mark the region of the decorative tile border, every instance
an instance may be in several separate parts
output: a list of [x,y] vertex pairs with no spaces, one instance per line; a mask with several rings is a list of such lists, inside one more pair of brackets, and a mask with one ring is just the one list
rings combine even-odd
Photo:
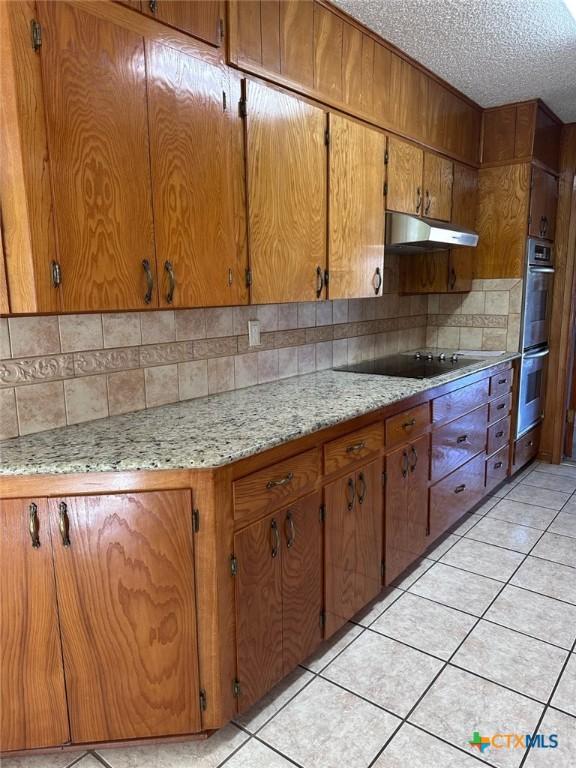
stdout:
[[25,359],[4,360],[0,362],[0,387],[6,387],[74,377],[74,362],[72,354],[66,354]]

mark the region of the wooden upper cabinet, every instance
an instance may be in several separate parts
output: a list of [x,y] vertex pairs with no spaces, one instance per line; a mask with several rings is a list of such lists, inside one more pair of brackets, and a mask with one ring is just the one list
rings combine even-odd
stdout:
[[142,9],[159,20],[184,32],[215,46],[220,46],[222,42],[223,24],[223,11],[220,0],[142,0]]
[[49,506],[72,742],[93,742],[197,732],[201,729],[190,491],[157,492],[50,499]]
[[361,124],[334,114],[330,114],[329,171],[329,249],[328,253],[329,293],[331,299],[377,296],[381,291],[383,275],[384,241],[384,161],[386,139],[384,134]]
[[[150,143],[156,248],[161,306],[211,306],[247,303],[245,272],[247,266],[245,221],[243,191],[243,130],[237,107],[239,92],[232,98],[228,78],[222,69],[166,46],[151,42],[146,44],[150,131]],[[235,74],[230,72],[237,89],[239,85]]]
[[308,88],[314,88],[314,34],[315,30],[314,19],[315,10],[313,0],[283,0],[279,3],[280,7],[280,69],[282,76]]
[[342,100],[342,62],[343,40],[343,27],[344,23],[341,18],[331,11],[315,3],[314,8],[314,88],[335,99]]
[[423,215],[428,218],[449,221],[451,217],[453,176],[453,165],[452,161],[425,151],[424,156],[424,167],[423,186],[424,192]]
[[393,211],[414,214],[421,214],[423,202],[423,150],[414,145],[389,135],[388,142],[387,185],[386,208]]
[[247,86],[247,170],[250,260],[252,275],[251,299],[253,303],[266,303],[314,300],[323,296],[323,278],[326,265],[326,219],[327,169],[325,140],[326,114],[320,109],[272,88],[251,82]]
[[45,500],[41,499],[2,500],[0,514],[0,646],[2,650],[2,663],[0,667],[0,688],[2,704],[0,711],[0,744],[3,751],[20,750],[63,745],[70,740],[58,620],[58,610],[54,579],[49,525]]
[[155,285],[149,288],[146,273],[154,280],[155,262],[152,216],[144,43],[142,38],[125,28],[66,3],[42,3],[37,7],[43,30],[43,40],[40,52],[42,66],[58,251],[62,280],[61,285],[63,309],[67,311],[84,311],[138,309],[158,305]]
[[554,239],[555,221],[558,196],[558,180],[554,175],[536,166],[532,170],[530,202],[529,234],[532,236],[552,240]]

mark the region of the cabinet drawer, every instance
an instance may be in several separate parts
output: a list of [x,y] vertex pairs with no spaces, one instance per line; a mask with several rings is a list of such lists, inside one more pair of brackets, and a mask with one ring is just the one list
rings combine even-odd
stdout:
[[377,423],[351,433],[328,443],[324,445],[324,464],[325,474],[330,474],[371,456],[383,448],[383,438],[384,432],[382,423]]
[[509,446],[505,445],[496,453],[486,460],[486,492],[488,492],[505,480],[508,474],[508,458]]
[[485,449],[486,443],[486,431],[489,406],[485,405],[436,430],[432,435],[432,452],[431,477],[434,482],[441,479]]
[[416,407],[389,418],[385,420],[386,447],[390,448],[403,443],[424,432],[430,424],[430,407],[429,402]]
[[236,522],[247,523],[257,520],[265,514],[292,502],[312,489],[320,474],[320,450],[315,448],[237,480],[233,483],[234,517]]
[[454,391],[433,400],[432,403],[432,414],[433,422],[439,422],[451,420],[470,411],[474,408],[487,401],[489,397],[489,379],[484,379],[470,385]]
[[490,455],[502,448],[504,446],[508,446],[510,435],[510,417],[508,416],[489,427],[488,431],[487,454]]
[[482,499],[485,493],[485,454],[480,454],[431,488],[430,493],[430,530],[429,541],[431,542],[453,525],[464,514]]
[[538,425],[516,441],[514,450],[513,471],[517,471],[537,455],[539,448],[541,426]]
[[489,410],[488,419],[490,424],[491,424],[505,417],[510,413],[511,405],[511,393],[509,393],[489,403]]
[[510,391],[513,379],[513,370],[511,369],[501,371],[498,373],[490,377],[490,389],[489,393],[491,398],[502,396]]

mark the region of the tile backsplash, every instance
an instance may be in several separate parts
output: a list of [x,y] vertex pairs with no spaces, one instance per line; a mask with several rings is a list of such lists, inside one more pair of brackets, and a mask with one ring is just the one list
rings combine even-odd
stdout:
[[[225,391],[425,346],[476,349],[517,349],[518,341],[521,281],[476,281],[471,294],[400,297],[397,292],[397,272],[391,259],[386,272],[387,293],[377,298],[309,303],[126,313],[0,318],[0,439],[8,438]],[[261,320],[261,345],[255,349],[248,346],[247,325],[249,319]]]

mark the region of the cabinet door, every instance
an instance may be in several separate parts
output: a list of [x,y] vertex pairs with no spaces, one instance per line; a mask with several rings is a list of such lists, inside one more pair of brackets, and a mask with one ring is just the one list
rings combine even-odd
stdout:
[[304,498],[282,512],[280,516],[283,529],[281,535],[283,541],[281,561],[282,565],[282,610],[284,675],[288,673],[302,661],[313,653],[320,643],[322,638],[320,618],[322,607],[322,526],[320,518],[321,494],[317,492]]
[[423,151],[416,146],[393,137],[388,136],[388,155],[386,209],[394,211],[415,214],[422,214],[423,192],[422,188],[423,176]]
[[558,200],[558,179],[551,174],[546,174],[546,185],[547,189],[546,200],[544,237],[550,240],[554,240],[556,215]]
[[[45,500],[18,499],[1,501],[0,520],[0,645],[2,651],[2,662],[0,666],[0,688],[2,705],[0,709],[0,743],[3,751],[20,750],[62,745],[70,739],[69,733],[51,547],[50,532]],[[32,542],[35,531],[38,539]]]
[[[281,74],[285,77],[308,88],[314,88],[314,3],[310,0],[281,0],[279,13]],[[263,30],[263,48],[264,38],[268,31]],[[273,5],[273,3],[263,2],[262,5]]]
[[72,741],[93,742],[196,732],[200,729],[199,690],[193,550],[190,491],[167,491],[134,494],[73,497],[49,501],[51,527]]
[[143,0],[143,9],[153,15],[161,21],[215,46],[221,46],[221,10],[219,0],[152,0]]
[[378,296],[382,286],[384,247],[384,169],[385,135],[379,132],[335,114],[330,114],[329,225],[329,294],[331,299]]
[[326,614],[325,637],[329,637],[347,621],[357,611],[356,588],[357,552],[356,539],[356,510],[357,506],[355,476],[353,472],[329,484],[324,488],[326,513],[325,528],[325,608]]
[[451,220],[453,175],[453,166],[452,161],[425,151],[424,156],[424,206],[423,215],[429,218],[447,221]]
[[452,210],[451,221],[460,226],[473,230],[476,225],[476,220],[478,200],[478,170],[459,163],[454,163],[453,174],[452,203]]
[[553,240],[554,236],[558,189],[558,183],[555,176],[537,167],[533,167],[530,198],[530,213],[529,234],[533,236]]
[[424,435],[410,443],[409,450],[409,469],[407,499],[407,518],[409,522],[412,541],[408,548],[413,553],[412,562],[422,554],[427,545],[427,539],[429,499],[428,489],[430,473],[430,456],[429,452],[430,440],[428,435]]
[[267,303],[316,300],[322,296],[321,286],[326,263],[326,208],[327,170],[325,141],[326,115],[322,110],[271,88],[250,82],[248,89],[247,148],[250,259],[252,274],[251,298],[253,303]]
[[43,30],[43,43],[40,50],[43,78],[59,261],[61,265],[63,309],[70,311],[140,309],[157,304],[157,295],[153,286],[149,293],[145,265],[152,279],[155,272],[147,114],[146,75],[143,39],[132,31],[66,3],[39,3],[38,10]]
[[282,634],[282,584],[280,514],[275,514],[249,526],[234,535],[234,552],[238,566],[235,582],[236,594],[236,620],[237,672],[242,687],[238,702],[239,711],[245,711],[277,683],[284,674]]
[[460,248],[456,249],[451,249],[448,253],[448,292],[467,292],[472,290],[473,270],[473,258],[474,250],[469,248]]
[[375,460],[358,471],[356,475],[356,493],[358,502],[356,512],[356,611],[360,610],[382,590],[382,549],[383,527],[383,496],[381,460]]
[[236,305],[247,302],[245,235],[245,221],[242,194],[243,174],[242,125],[229,93],[228,81],[221,69],[166,46],[149,42],[146,53],[149,83],[149,115],[156,249],[160,280],[160,305],[165,306],[199,306]]

